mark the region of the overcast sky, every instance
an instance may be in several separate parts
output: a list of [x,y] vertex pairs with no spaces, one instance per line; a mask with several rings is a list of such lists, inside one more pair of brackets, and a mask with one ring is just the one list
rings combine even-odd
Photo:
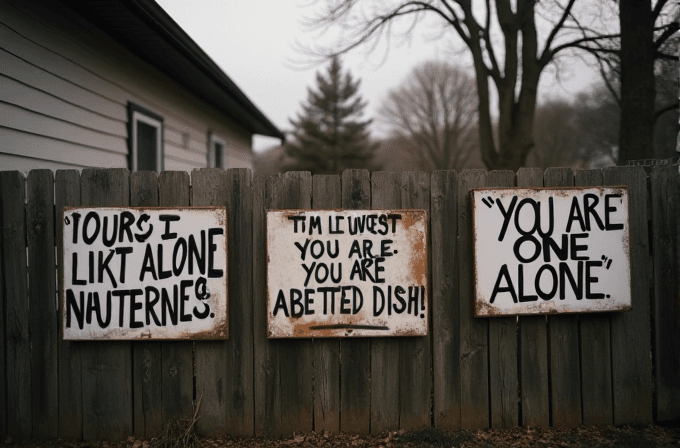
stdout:
[[[301,19],[310,13],[310,1],[298,0],[204,0],[196,1],[174,0],[155,0],[241,89],[262,112],[282,131],[290,130],[289,119],[301,110],[299,104],[307,99],[307,87],[315,87],[315,72],[326,69],[324,65],[302,70],[299,64],[306,58],[295,49],[295,42],[313,42],[314,34],[302,31]],[[454,52],[461,44],[451,31],[442,35],[435,27],[420,24],[411,43],[393,42],[386,57],[384,47],[369,53],[364,49],[355,50],[343,59],[344,68],[350,70],[354,77],[361,79],[360,93],[368,102],[365,118],[372,118],[390,89],[396,88],[416,65],[424,61],[434,59],[454,59],[469,67],[467,53]],[[544,95],[571,97],[596,77],[584,64],[573,61],[559,83],[549,73],[542,76],[541,90]],[[255,138],[254,149],[262,149],[277,143],[277,139]],[[385,130],[376,122],[372,129],[374,137],[384,136]]]

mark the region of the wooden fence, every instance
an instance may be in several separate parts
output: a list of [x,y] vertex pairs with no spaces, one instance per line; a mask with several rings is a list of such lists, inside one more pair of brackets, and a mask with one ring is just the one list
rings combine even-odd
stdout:
[[[121,439],[130,436],[152,438],[171,419],[191,417],[193,407],[200,401],[198,432],[207,435],[283,437],[294,433],[324,430],[369,433],[434,425],[448,430],[529,426],[642,423],[680,419],[680,240],[680,179],[677,166],[656,169],[648,176],[640,166],[575,172],[565,168],[488,172],[484,170],[398,173],[351,170],[340,176],[312,176],[306,171],[252,178],[250,170],[201,169],[193,172],[131,173],[123,169],[68,171],[33,170],[26,178],[18,172],[0,172],[0,316],[0,366],[0,436],[18,439]],[[61,340],[58,304],[60,242],[59,222],[64,205],[79,206],[227,206],[229,211],[229,261],[230,339],[223,342],[69,342]],[[266,339],[265,272],[265,210],[275,208],[339,208],[353,209],[423,208],[430,216],[430,269],[431,331],[427,337],[306,340],[270,340]],[[531,186],[625,185],[629,186],[633,307],[632,312],[473,319],[472,247],[469,190],[476,187]]]

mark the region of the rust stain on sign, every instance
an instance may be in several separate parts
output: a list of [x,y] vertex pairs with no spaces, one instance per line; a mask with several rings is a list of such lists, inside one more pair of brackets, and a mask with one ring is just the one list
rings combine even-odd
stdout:
[[471,192],[473,218],[475,302],[474,311],[476,317],[517,315],[623,311],[631,309],[629,239],[628,196],[627,187],[575,187],[571,188],[524,188],[476,189]]
[[226,207],[66,207],[62,218],[63,245],[63,290],[61,300],[63,316],[62,334],[66,340],[223,340],[228,338],[227,225]]
[[411,336],[427,335],[428,327],[427,256],[427,213],[423,210],[276,210],[267,212],[267,294],[268,338],[324,337]]

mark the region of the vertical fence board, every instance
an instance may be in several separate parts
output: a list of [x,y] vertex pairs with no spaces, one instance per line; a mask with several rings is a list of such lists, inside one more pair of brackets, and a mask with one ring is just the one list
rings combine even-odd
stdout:
[[473,278],[472,233],[472,213],[470,201],[470,189],[485,187],[486,175],[485,170],[467,170],[458,175],[458,250],[460,325],[461,413],[461,429],[487,428],[489,424],[488,355],[488,319],[473,318],[474,283]]
[[250,437],[254,434],[253,385],[253,323],[252,276],[242,276],[244,268],[252,266],[252,175],[250,169],[229,169],[226,173],[226,189],[228,204],[228,240],[229,262],[228,266],[229,308],[229,339],[226,343],[226,357],[225,386],[227,390],[226,401],[226,432],[231,437]]
[[[160,342],[154,341],[136,341],[132,345],[133,363],[134,434],[139,438],[149,438],[160,433],[162,426],[162,378],[161,351]],[[149,206],[154,207],[159,205],[158,178],[156,172],[135,172],[130,174],[130,206],[135,207]]]
[[[495,317],[489,319],[489,374],[491,417],[491,428],[505,428],[516,427],[519,421],[518,390],[518,364],[517,317]],[[486,187],[514,187],[515,177],[513,171],[493,171],[487,174]]]
[[[197,427],[199,434],[207,436],[220,436],[225,434],[227,390],[231,386],[226,383],[226,369],[234,366],[227,366],[226,357],[226,341],[196,341],[195,346],[195,383],[197,400],[200,400],[200,410],[198,416]],[[223,170],[214,168],[196,169],[192,171],[192,206],[227,206],[226,176]],[[231,303],[231,296],[227,299]],[[229,336],[232,331],[229,327]]]
[[[343,432],[366,434],[370,432],[370,369],[371,365],[370,356],[370,339],[365,338],[357,339],[341,339],[341,420],[340,427]],[[370,176],[368,170],[345,170],[342,175],[342,207],[346,209],[365,210],[370,208]]]
[[253,274],[254,350],[254,387],[255,409],[255,434],[270,437],[280,437],[283,432],[281,417],[281,380],[278,367],[278,352],[275,342],[267,339],[267,287],[266,270],[267,266],[266,211],[277,208],[278,198],[281,188],[282,180],[281,176],[258,176],[254,178],[253,195]]
[[[312,340],[281,340],[277,341],[281,382],[280,403],[283,436],[287,436],[293,433],[302,433],[311,432],[313,428],[313,359]],[[279,207],[287,209],[311,209],[312,179],[311,172],[289,172],[283,175]]]
[[27,273],[25,205],[25,177],[17,171],[0,172],[0,190],[2,194],[2,204],[3,260],[5,284],[6,365],[7,385],[7,434],[17,439],[28,439],[32,436],[31,368],[30,363],[29,319]]
[[5,317],[6,303],[5,289],[4,252],[3,239],[4,235],[3,228],[3,198],[2,179],[0,176],[0,368],[0,440],[5,440],[8,435],[7,418],[8,418],[7,397],[7,380],[6,333]]
[[451,431],[460,429],[461,422],[460,353],[460,303],[458,299],[459,283],[457,260],[457,173],[453,171],[435,171],[431,178],[431,231],[432,263],[431,268],[432,296],[431,307],[434,396],[434,426]]
[[629,250],[631,266],[632,311],[613,313],[611,320],[612,370],[614,397],[614,424],[647,423],[652,420],[652,376],[649,315],[650,309],[650,274],[647,205],[646,173],[641,166],[608,168],[604,170],[604,183],[608,185],[627,185],[629,189],[629,221],[630,239]]
[[[59,438],[75,440],[81,439],[83,434],[82,375],[82,342],[64,341],[61,336],[62,318],[63,310],[59,302],[60,311],[58,321],[59,332],[58,341],[58,374]],[[59,291],[59,301],[62,295],[63,287],[63,267],[62,263],[63,243],[63,210],[65,206],[80,206],[80,173],[76,170],[57,170],[55,178],[55,198],[57,227],[57,256]]]
[[[431,325],[429,325],[427,336],[406,337],[401,339],[400,358],[400,427],[407,430],[431,425],[431,388],[432,382],[431,359]],[[430,174],[421,172],[405,172],[402,176],[402,208],[409,208],[424,209],[427,213],[429,226],[430,208]],[[428,229],[428,273],[430,248],[429,241],[429,228]],[[432,287],[428,284],[428,297],[432,297],[431,293]],[[424,317],[429,320],[429,315]]]
[[652,189],[654,277],[655,305],[654,309],[655,325],[655,361],[657,408],[656,416],[658,421],[680,420],[680,385],[678,381],[680,377],[680,221],[680,178],[677,165],[663,168],[655,168],[651,176]]
[[[587,425],[606,424],[613,424],[610,335],[610,313],[587,313],[579,316],[581,336],[581,376],[583,423]],[[576,173],[575,182],[576,186],[598,186],[603,184],[603,175],[601,170],[581,170]]]
[[[400,341],[395,338],[374,338],[370,340],[371,348],[371,375],[374,380],[371,385],[371,420],[370,429],[373,434],[399,429],[399,385]],[[374,172],[371,176],[371,203],[373,209],[396,209],[401,208],[401,173],[385,172]]]
[[[578,315],[556,315],[548,317],[549,344],[551,381],[551,395],[552,425],[559,427],[575,427],[581,424],[582,420],[578,326]],[[548,168],[544,175],[544,187],[569,187],[574,185],[574,175],[571,168]]]
[[29,323],[30,333],[32,388],[33,436],[41,440],[58,438],[58,361],[57,342],[59,335],[57,323],[55,254],[54,245],[54,175],[52,170],[32,170],[27,176],[27,218],[29,293]]
[[[545,427],[549,426],[550,405],[548,377],[548,354],[546,316],[525,316],[518,319],[519,335],[521,396],[522,426]],[[517,187],[543,187],[543,172],[538,168],[521,168],[517,174]]]
[[[82,344],[83,434],[84,440],[121,440],[133,433],[132,375],[131,342],[99,341]],[[83,206],[129,206],[129,173],[127,169],[84,169],[81,178],[81,200]]]
[[[340,428],[340,342],[336,339],[318,339],[313,341],[314,359],[314,428],[316,432],[326,431],[337,432]],[[313,190],[312,197],[314,209],[335,209],[341,207],[341,184],[339,175],[314,175],[313,180]]]
[[[193,341],[174,341],[172,342],[161,342],[161,371],[162,423],[166,424],[173,419],[188,418],[192,415],[193,391]],[[190,178],[188,173],[183,171],[165,171],[158,176],[159,188],[159,206],[190,206]]]

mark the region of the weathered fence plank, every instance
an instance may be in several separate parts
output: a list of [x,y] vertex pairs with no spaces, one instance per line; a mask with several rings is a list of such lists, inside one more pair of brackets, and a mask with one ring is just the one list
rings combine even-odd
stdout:
[[[546,316],[522,316],[518,321],[520,339],[519,345],[522,416],[522,426],[545,427],[549,426],[550,405],[548,377],[548,353]],[[538,168],[521,168],[517,174],[517,187],[543,187],[543,172]]]
[[[136,341],[132,344],[133,358],[134,433],[138,438],[147,439],[160,433],[163,425],[162,418],[162,386],[161,343],[156,341]],[[133,172],[130,177],[130,206],[137,207],[147,206],[154,207],[159,205],[158,178],[156,172]]]
[[[228,366],[226,360],[226,341],[196,341],[195,346],[195,366],[196,398],[201,401],[197,429],[200,434],[208,436],[218,436],[225,435],[226,410],[227,392],[230,386],[226,381],[226,368],[234,368],[234,366]],[[196,169],[192,172],[192,206],[227,206],[227,200],[226,179],[224,171],[214,168]]]
[[680,177],[677,166],[655,168],[651,175],[653,224],[654,282],[655,300],[654,312],[655,324],[654,340],[655,348],[656,399],[657,403],[656,416],[658,421],[680,420],[680,386],[678,382],[680,375],[680,204]]
[[2,179],[0,176],[0,366],[3,370],[0,374],[0,440],[5,440],[8,435],[8,430],[7,387],[7,381],[6,368],[7,364],[6,349],[6,332],[5,317],[6,307],[5,284],[4,259],[3,252],[4,254],[3,239],[4,235],[3,228],[3,214]]
[[[612,384],[611,379],[610,313],[592,313],[579,315],[581,338],[581,391],[583,414],[583,423],[587,425],[606,424],[613,424]],[[603,175],[601,170],[581,170],[576,173],[575,186],[596,186],[603,185]]]
[[629,241],[631,268],[632,310],[620,313],[612,313],[611,322],[612,365],[614,416],[614,424],[649,423],[652,419],[652,375],[649,314],[650,308],[650,283],[651,271],[648,233],[646,173],[641,166],[608,168],[604,170],[604,184],[609,185],[627,185],[629,189]]
[[[551,398],[552,420],[553,426],[566,427],[575,427],[581,424],[582,420],[579,347],[578,326],[578,315],[557,315],[548,317],[548,321],[551,382]],[[571,168],[548,168],[544,174],[544,187],[569,187],[574,185],[574,174]]]
[[[519,416],[518,373],[518,357],[517,318],[513,317],[495,317],[489,319],[489,378],[491,406],[491,428],[508,428],[518,426]],[[486,187],[513,187],[515,182],[515,174],[511,171],[493,171],[487,174]]]
[[483,170],[467,170],[458,175],[458,255],[461,345],[460,352],[461,386],[461,429],[487,428],[489,424],[488,355],[488,319],[473,318],[474,283],[473,274],[472,233],[472,217],[470,201],[470,191],[474,188],[485,187],[487,173]]
[[[64,341],[61,336],[62,318],[63,310],[59,302],[58,325],[60,329],[58,339],[58,367],[59,425],[59,438],[75,440],[81,439],[83,435],[82,368],[82,342]],[[57,256],[59,291],[59,301],[62,295],[63,287],[63,266],[62,262],[63,244],[62,232],[63,220],[63,210],[65,206],[80,206],[80,173],[76,170],[57,170],[55,178],[55,193],[57,236]]]
[[[172,342],[161,342],[161,372],[162,421],[165,425],[173,419],[188,418],[192,415],[193,393],[193,341],[174,341]],[[190,178],[188,172],[178,171],[165,171],[158,176],[159,188],[159,206],[190,206]]]
[[58,438],[58,360],[57,343],[58,339],[56,281],[54,241],[55,230],[54,219],[54,173],[50,170],[32,170],[27,177],[27,212],[26,223],[28,242],[29,307],[30,351],[32,387],[33,437],[42,440]]
[[[376,434],[386,431],[399,429],[399,394],[400,388],[399,383],[400,343],[398,339],[392,338],[372,338],[371,343],[371,376],[376,380],[371,383],[371,421],[370,425],[371,433]],[[373,209],[397,209],[401,207],[401,174],[390,172],[374,172],[371,176],[371,203]]]
[[[340,340],[341,358],[341,420],[340,427],[343,432],[366,434],[370,432],[370,369],[371,365],[370,356],[370,340],[366,338],[359,339],[344,339]],[[365,210],[370,208],[370,176],[368,170],[345,170],[342,175],[342,207],[346,209]]]
[[431,239],[432,243],[431,266],[431,296],[433,372],[434,390],[434,426],[451,431],[460,429],[461,422],[460,353],[460,340],[459,321],[460,303],[458,299],[459,283],[457,260],[457,173],[453,171],[435,171],[431,178]]
[[[83,436],[85,440],[121,440],[133,433],[132,371],[131,343],[118,341],[95,341],[82,344],[82,366],[83,418]],[[84,169],[81,178],[81,202],[83,206],[129,206],[129,173],[127,169]]]
[[[311,432],[313,428],[313,353],[311,340],[278,340],[276,344],[278,351],[279,373],[281,378],[280,407],[282,425],[281,430],[283,436],[288,436],[294,433],[302,433]],[[283,175],[280,195],[277,202],[278,208],[291,209],[311,209],[312,179],[311,172],[289,172]]]
[[[340,342],[336,339],[321,339],[313,340],[314,360],[314,432],[326,431],[336,432],[340,430]],[[336,209],[341,207],[341,186],[340,175],[314,175],[313,180],[312,204],[314,209]]]
[[25,201],[26,197],[25,188],[26,182],[24,176],[17,171],[0,172],[0,189],[2,200],[3,261],[5,284],[6,365],[7,409],[7,434],[16,439],[27,439],[32,437],[32,417],[30,348],[29,331],[29,310],[27,276]]
[[[431,324],[425,337],[410,337],[401,339],[400,360],[400,427],[407,430],[431,425],[431,401],[430,390],[432,382],[431,361]],[[427,213],[429,226],[430,202],[430,175],[422,172],[407,172],[402,174],[402,208],[424,209]],[[430,251],[428,234],[428,273],[429,271],[429,258]],[[431,285],[428,284],[428,297],[431,297]],[[429,320],[429,315],[424,317]]]
[[[278,197],[281,193],[282,176],[258,176],[254,178],[253,197],[253,273],[254,351],[254,369],[255,427],[255,434],[270,437],[281,437],[284,431],[282,427],[281,390],[282,385],[278,367],[278,358],[277,341],[272,341],[267,338],[267,290],[266,269],[267,265],[266,212],[271,209],[276,209],[279,201]],[[292,387],[290,384],[283,387]]]
[[252,276],[243,276],[244,268],[252,266],[252,216],[253,212],[252,175],[250,169],[228,169],[226,173],[226,189],[228,221],[228,251],[229,255],[228,268],[229,320],[229,340],[224,344],[226,351],[225,381],[226,397],[226,433],[233,437],[250,437],[254,435],[253,368],[253,323]]

